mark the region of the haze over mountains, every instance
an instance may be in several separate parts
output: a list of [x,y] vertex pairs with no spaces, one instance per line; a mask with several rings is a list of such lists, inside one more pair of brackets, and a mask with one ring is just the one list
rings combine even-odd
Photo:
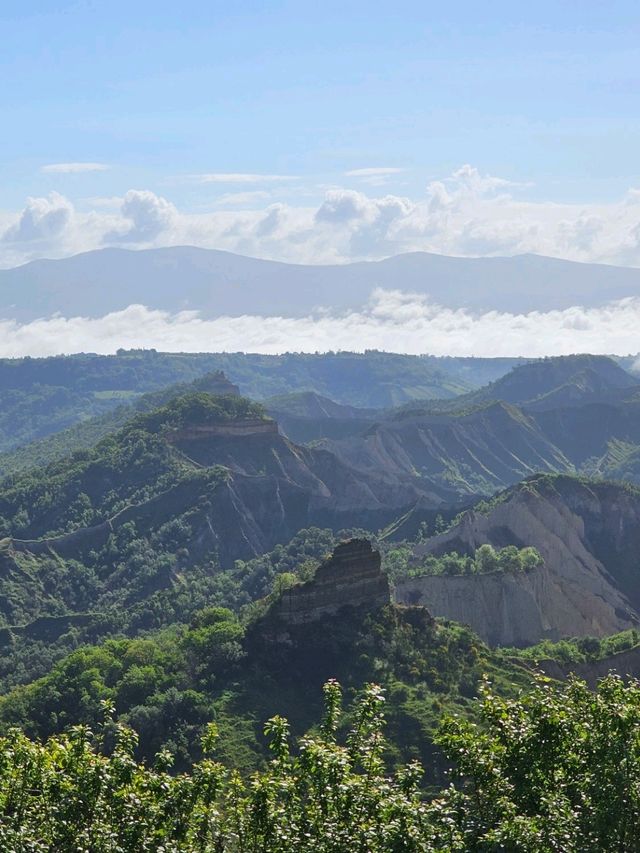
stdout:
[[376,261],[333,265],[297,265],[246,257],[222,251],[183,246],[143,250],[102,249],[59,260],[37,260],[13,269],[0,270],[0,295],[3,317],[25,322],[52,315],[97,317],[135,303],[172,312],[192,310],[201,312],[203,317],[250,314],[302,317],[321,306],[339,312],[365,305],[375,287],[427,295],[431,301],[450,308],[519,313],[569,308],[575,305],[590,307],[627,297],[640,296],[640,270],[636,269],[574,262],[534,255],[484,258],[459,258],[416,252]]

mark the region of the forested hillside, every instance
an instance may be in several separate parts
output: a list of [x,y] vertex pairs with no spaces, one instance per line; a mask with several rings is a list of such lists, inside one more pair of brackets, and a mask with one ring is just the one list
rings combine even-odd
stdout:
[[[413,399],[450,397],[483,383],[474,377],[474,362],[388,354],[384,353],[290,354],[278,356],[214,353],[161,353],[151,350],[118,351],[114,356],[84,355],[0,360],[0,401],[3,407],[0,422],[0,452],[14,448],[135,400],[140,394],[161,389],[172,384],[191,382],[208,373],[224,370],[232,382],[239,385],[244,395],[257,399],[294,391],[309,391],[327,395],[339,402],[356,406],[389,407]],[[478,365],[480,373],[508,370],[512,362],[485,365],[481,359]]]
[[[480,828],[464,789],[430,800],[446,783],[452,760],[470,771],[484,679],[489,678],[495,695],[483,712],[506,700],[505,713],[525,714],[536,705],[535,667],[563,680],[576,668],[592,687],[610,664],[640,674],[638,571],[639,498],[634,487],[575,476],[577,471],[632,459],[640,438],[636,425],[637,381],[608,359],[570,359],[517,367],[503,380],[456,403],[417,403],[385,411],[346,404],[313,391],[276,396],[263,405],[239,394],[237,385],[216,371],[137,396],[133,401],[14,453],[14,470],[0,484],[0,732],[17,725],[27,737],[49,740],[42,756],[81,736],[86,766],[109,773],[114,723],[106,724],[103,746],[88,735],[62,735],[71,726],[101,727],[106,707],[113,707],[121,723],[128,763],[149,762],[134,773],[155,785],[154,754],[171,769],[166,785],[195,792],[203,773],[202,740],[215,722],[220,779],[259,772],[265,785],[275,772],[262,733],[263,721],[287,715],[292,737],[318,730],[323,682],[339,678],[349,702],[386,693],[386,737],[371,795],[379,802],[402,795],[403,765],[419,760],[424,768],[406,807],[413,821],[419,796],[426,815],[412,829],[424,849],[439,850],[435,838],[470,851],[483,834],[513,832],[499,806]],[[184,833],[177,849],[193,850],[193,823],[160,824],[157,832]],[[558,701],[576,701],[577,726],[586,714],[582,694],[557,691]],[[339,742],[346,737],[359,712],[352,709],[335,729]],[[545,810],[541,801],[521,814],[521,829]],[[246,789],[240,808],[246,817],[256,805]],[[390,771],[398,773],[394,795],[383,780]],[[343,563],[338,555],[360,549],[361,558]],[[115,827],[118,819],[106,804],[103,819]],[[21,738],[23,753],[40,748]],[[512,401],[492,400],[498,388]],[[569,797],[589,788],[583,779]],[[544,819],[557,832],[555,812]],[[39,831],[60,832],[54,821]],[[573,441],[562,429],[573,423]]]

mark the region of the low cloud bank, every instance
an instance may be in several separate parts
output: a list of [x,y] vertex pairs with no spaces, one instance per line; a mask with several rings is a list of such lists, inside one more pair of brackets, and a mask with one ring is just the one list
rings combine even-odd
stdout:
[[366,308],[342,314],[321,313],[303,318],[246,315],[203,320],[195,311],[171,314],[136,304],[96,319],[80,317],[54,317],[23,324],[10,320],[0,321],[0,357],[44,356],[76,352],[114,353],[118,348],[142,347],[168,351],[243,351],[267,353],[376,349],[417,354],[472,356],[543,356],[581,352],[626,354],[640,352],[640,298],[627,298],[592,310],[577,306],[562,311],[536,312],[518,315],[493,311],[481,314],[435,306],[422,296],[400,291],[375,290]]

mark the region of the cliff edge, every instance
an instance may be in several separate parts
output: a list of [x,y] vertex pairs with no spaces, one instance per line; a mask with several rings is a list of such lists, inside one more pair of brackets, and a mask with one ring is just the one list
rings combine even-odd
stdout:
[[540,477],[533,478],[503,494],[488,510],[467,512],[453,528],[416,548],[415,558],[428,554],[440,555],[450,550],[469,555],[486,542],[498,548],[508,545],[536,547],[545,564],[527,573],[452,576],[440,575],[410,578],[397,584],[396,600],[401,603],[426,605],[432,614],[468,624],[491,645],[530,645],[545,639],[592,635],[600,637],[638,626],[640,563],[638,540],[640,533],[640,492],[615,484],[591,482],[569,477]]

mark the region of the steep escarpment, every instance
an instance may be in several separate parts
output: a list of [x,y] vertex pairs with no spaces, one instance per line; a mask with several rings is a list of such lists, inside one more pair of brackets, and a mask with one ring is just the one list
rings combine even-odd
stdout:
[[297,585],[285,591],[273,609],[273,614],[288,624],[305,624],[337,613],[346,607],[363,607],[369,610],[374,610],[391,603],[389,583],[381,568],[380,553],[372,549],[370,541],[362,539],[352,539],[338,545],[330,558],[319,566],[312,580],[304,584]]
[[263,418],[244,418],[231,422],[204,424],[188,422],[165,432],[166,441],[189,463],[202,467],[221,465],[232,471],[249,477],[268,476],[308,491],[310,512],[318,523],[341,526],[366,523],[375,528],[387,522],[419,500],[433,508],[451,503],[455,505],[458,499],[456,493],[444,485],[419,481],[398,471],[373,469],[364,471],[355,467],[328,448],[297,445],[282,434],[276,421]]
[[579,473],[588,476],[617,477],[640,483],[638,463],[640,456],[640,383],[608,357],[583,355],[545,359],[516,367],[509,374],[475,392],[451,400],[417,401],[380,415],[374,423],[343,434],[319,431],[315,434],[327,436],[323,444],[357,470],[384,472],[388,476],[415,482],[419,488],[449,488],[458,496],[490,495],[537,472]]
[[414,483],[420,489],[450,489],[454,494],[470,496],[492,493],[538,471],[554,472],[571,470],[572,466],[566,456],[545,437],[534,421],[518,409],[504,403],[494,403],[472,411],[455,414],[402,412],[371,427],[363,436],[330,443],[326,445],[349,465],[363,472],[378,472]]
[[362,408],[341,404],[314,392],[303,392],[274,397],[265,401],[264,405],[269,414],[277,420],[283,433],[292,440],[298,442],[309,442],[325,438],[332,439],[339,439],[362,433],[381,415],[376,409]]
[[504,494],[487,510],[468,511],[450,530],[416,547],[416,557],[453,551],[470,555],[485,542],[499,548],[508,545],[536,547],[545,564],[528,573],[460,576],[428,576],[409,579],[397,585],[397,600],[425,604],[433,614],[467,623],[492,644],[521,645],[534,643],[543,638],[557,639],[569,636],[603,636],[638,625],[640,602],[640,492],[620,485],[592,482],[575,478],[542,476],[531,479]]
[[266,416],[259,405],[234,395],[213,396],[200,391],[173,398],[168,404],[139,415],[92,448],[35,473],[17,475],[0,483],[0,512],[4,538],[0,563],[0,625],[24,625],[42,616],[61,616],[89,611],[137,607],[162,590],[180,589],[185,575],[213,573],[233,568],[235,561],[257,557],[309,527],[378,529],[421,499],[435,508],[443,502],[442,492],[420,493],[410,481],[355,471],[329,451],[298,446],[280,434],[277,423]]
[[615,457],[615,446],[624,443],[632,453],[640,448],[640,402],[635,393],[630,399],[624,400],[611,399],[586,403],[580,406],[568,406],[529,413],[539,430],[564,454],[577,469],[590,468],[608,473],[620,462]]

